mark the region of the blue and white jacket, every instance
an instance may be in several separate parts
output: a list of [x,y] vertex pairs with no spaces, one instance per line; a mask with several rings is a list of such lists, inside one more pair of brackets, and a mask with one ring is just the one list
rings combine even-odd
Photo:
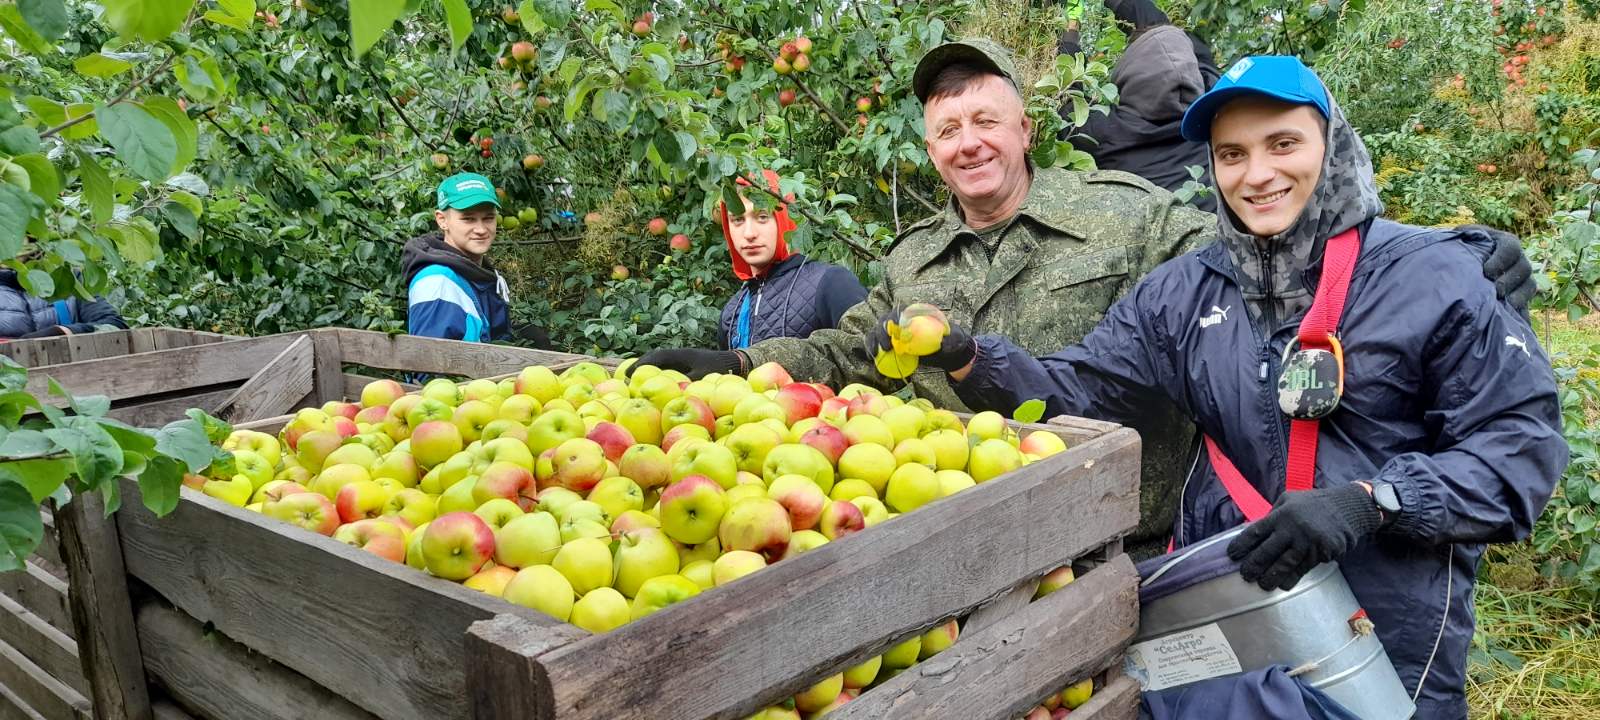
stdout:
[[486,262],[481,264],[469,259],[447,244],[438,232],[411,239],[403,249],[402,260],[408,291],[408,332],[414,335],[475,342],[487,342],[507,339],[510,334],[508,286],[503,278]]

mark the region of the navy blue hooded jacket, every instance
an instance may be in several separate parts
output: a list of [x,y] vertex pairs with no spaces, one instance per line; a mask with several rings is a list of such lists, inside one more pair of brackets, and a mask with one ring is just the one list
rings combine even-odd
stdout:
[[[820,261],[810,260],[797,252],[778,263],[767,274],[747,280],[725,306],[721,315],[719,340],[722,350],[737,349],[774,337],[807,338],[814,330],[835,328],[845,311],[866,299],[867,291],[853,273],[843,267]],[[741,313],[748,313],[748,335],[741,336],[739,329]]]
[[[1466,718],[1465,670],[1474,624],[1472,590],[1484,544],[1527,538],[1568,459],[1552,369],[1531,328],[1483,276],[1480,255],[1453,232],[1414,228],[1379,219],[1363,225],[1363,242],[1340,327],[1346,365],[1344,396],[1338,410],[1321,421],[1315,485],[1323,487],[1360,480],[1393,483],[1404,509],[1393,523],[1341,559],[1343,573],[1369,615],[1407,690],[1419,691],[1417,718]],[[1268,338],[1250,321],[1231,257],[1219,242],[1161,265],[1134,288],[1080,344],[1039,360],[999,337],[981,336],[972,372],[955,389],[971,408],[1011,411],[1028,399],[1044,399],[1048,416],[1064,413],[1127,422],[1160,397],[1177,403],[1269,502],[1283,495],[1289,419],[1278,408],[1276,385],[1285,346],[1295,335],[1305,308],[1281,320]],[[1242,524],[1244,519],[1203,456],[1183,489],[1173,536],[1180,547]],[[1305,287],[1314,287],[1320,263],[1306,268]]]
[[88,333],[107,328],[127,329],[127,324],[112,305],[101,297],[87,302],[76,298],[53,302],[48,302],[30,294],[21,287],[14,270],[0,270],[0,338],[18,338],[52,327],[60,326],[74,334]]
[[411,239],[403,249],[402,262],[408,293],[408,332],[413,335],[476,342],[504,340],[510,336],[509,292],[504,279],[486,262],[474,262],[447,244],[438,232]]

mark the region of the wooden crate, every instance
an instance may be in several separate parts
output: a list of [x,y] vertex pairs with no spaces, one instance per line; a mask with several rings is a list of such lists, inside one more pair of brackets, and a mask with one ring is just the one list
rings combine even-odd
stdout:
[[28,391],[44,399],[50,378],[77,395],[104,395],[112,399],[111,417],[139,426],[158,426],[183,417],[188,408],[200,408],[236,423],[283,414],[298,408],[358,396],[360,389],[374,378],[355,373],[349,366],[427,373],[481,376],[510,373],[528,365],[573,363],[584,356],[507,346],[479,344],[338,328],[330,328],[252,338],[241,338],[166,329],[146,329],[0,344],[0,350],[31,365]]
[[[1044,426],[1067,439],[1069,450],[888,522],[832,543],[598,637],[522,608],[186,489],[176,511],[160,520],[142,506],[135,482],[123,481],[122,507],[111,520],[76,516],[72,532],[114,542],[117,559],[70,574],[69,616],[98,639],[119,622],[132,636],[94,643],[75,673],[71,661],[40,657],[29,670],[81,717],[88,702],[99,717],[240,718],[355,718],[418,719],[740,718],[951,618],[965,618],[962,639],[950,649],[875,688],[838,712],[842,717],[1013,718],[1043,697],[1082,677],[1099,673],[1108,689],[1075,718],[1132,718],[1134,695],[1113,671],[1134,631],[1137,612],[1132,566],[1120,552],[1120,538],[1138,522],[1138,435],[1111,424],[1066,418]],[[341,361],[373,351],[408,357],[406,342],[334,333]],[[1079,582],[1030,604],[1039,576],[1074,560],[1088,571]],[[317,378],[340,377],[339,392],[360,390],[326,359]],[[483,376],[494,369],[457,364],[427,370]],[[28,644],[8,626],[0,626],[0,640]],[[94,618],[77,615],[80,602],[93,602]],[[0,694],[0,700],[31,705],[30,699]],[[136,709],[101,714],[102,707]]]

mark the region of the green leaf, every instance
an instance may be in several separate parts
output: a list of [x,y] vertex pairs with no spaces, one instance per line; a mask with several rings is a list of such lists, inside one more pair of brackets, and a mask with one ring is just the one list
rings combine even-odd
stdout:
[[471,33],[473,25],[470,11],[464,0],[442,0],[451,39],[451,48],[452,52],[458,51],[462,46]]
[[218,0],[218,4],[221,9],[206,12],[203,16],[206,20],[241,30],[248,30],[252,22],[256,8],[255,0]]
[[198,217],[203,213],[203,203],[201,199],[186,191],[182,190],[175,190],[169,196],[169,200],[188,209],[193,216]]
[[588,94],[606,82],[604,76],[599,74],[589,74],[570,90],[564,106],[564,113],[566,121],[570,123],[575,121]]
[[585,10],[592,12],[604,12],[610,14],[619,24],[625,22],[624,14],[620,6],[611,0],[585,0],[584,5]]
[[536,36],[545,30],[547,26],[541,14],[535,6],[533,0],[524,0],[518,8],[518,12],[522,26],[531,35]]
[[26,228],[39,202],[37,198],[25,190],[12,184],[0,182],[0,260],[14,258],[21,250],[25,241]]
[[101,53],[94,53],[77,59],[74,63],[74,67],[80,74],[90,77],[104,78],[111,77],[131,69],[134,65],[128,61]]
[[161,255],[158,234],[152,223],[147,218],[135,217],[129,222],[114,224],[106,228],[106,234],[113,238],[123,259],[127,262],[137,264],[146,264],[159,259]]
[[583,64],[583,59],[576,57],[569,57],[560,64],[557,74],[562,85],[566,86],[570,86],[579,71],[581,71]]
[[76,152],[79,161],[78,174],[83,186],[83,198],[88,203],[93,220],[97,223],[104,223],[111,219],[114,206],[114,199],[111,179],[108,173],[93,156],[78,148]]
[[72,140],[79,140],[91,137],[98,133],[98,122],[91,114],[94,110],[94,106],[89,103],[76,103],[66,106],[65,120],[72,120],[88,115],[88,118],[61,131],[61,137]]
[[160,181],[170,176],[178,154],[178,143],[171,130],[139,105],[127,102],[102,107],[97,110],[101,133],[117,151],[119,159],[136,174],[150,181]]
[[13,483],[0,483],[0,541],[4,542],[0,550],[0,572],[24,568],[26,557],[36,549],[43,536],[43,526],[38,504],[23,486]]
[[40,139],[38,131],[31,127],[20,125],[0,132],[0,153],[8,155],[18,155],[36,152],[40,145]]
[[156,42],[163,40],[179,29],[194,4],[194,0],[106,0],[102,20],[124,38]]
[[192,241],[198,239],[199,235],[198,219],[189,207],[175,202],[166,204],[163,209],[163,214],[171,226],[186,238]]
[[155,118],[168,128],[176,141],[177,153],[170,174],[174,175],[180,172],[195,159],[197,150],[198,132],[194,123],[173,99],[157,96],[145,98],[140,105]]
[[224,94],[226,83],[222,76],[214,58],[191,51],[174,68],[174,74],[186,93],[196,100],[203,102],[214,102],[220,99]]
[[161,455],[157,455],[150,458],[143,472],[139,474],[138,479],[144,506],[159,516],[163,516],[175,509],[180,497],[181,482],[184,472],[184,466],[174,459]]
[[24,19],[15,4],[0,4],[0,26],[21,47],[34,55],[43,56],[53,55],[56,51],[55,45],[41,37]]
[[30,191],[47,204],[54,203],[60,191],[60,182],[59,177],[52,163],[43,154],[29,154],[12,158],[11,161],[27,170],[30,180]]
[[1031,399],[1021,404],[1013,414],[1012,419],[1020,423],[1027,424],[1040,422],[1046,409],[1046,403],[1039,399]]
[[0,456],[8,460],[47,455],[55,450],[55,444],[40,431],[28,429],[18,429],[9,432],[0,443]]
[[[147,455],[156,452],[156,439],[152,432],[131,426],[114,419],[99,417],[96,422],[127,452],[134,452]],[[84,404],[84,400],[97,399],[104,399],[104,396],[92,396],[92,398],[79,397],[80,412],[90,409]],[[103,415],[103,411],[96,414]]]
[[41,298],[48,298],[55,294],[55,287],[54,280],[48,272],[38,268],[28,268],[26,273],[22,273],[18,275],[19,282],[28,293]]
[[392,26],[406,11],[406,0],[351,0],[350,4],[351,40],[353,52],[358,57],[364,55]]
[[123,466],[123,455],[120,445],[91,417],[66,417],[57,422],[58,427],[46,429],[44,433],[73,456],[77,477],[90,488],[96,488],[114,479]]
[[[184,413],[190,419],[198,423],[206,436],[209,443],[213,445],[220,445],[233,431],[232,425],[225,421],[210,415],[204,411],[197,408],[191,408]],[[223,451],[222,455],[229,455]]]
[[72,460],[65,458],[41,458],[7,462],[0,466],[0,479],[10,482],[0,482],[0,485],[19,485],[25,489],[36,504],[49,497],[61,487],[73,472],[74,464]]
[[184,463],[189,472],[198,473],[210,464],[218,450],[208,438],[202,424],[193,418],[171,422],[156,432],[156,451]]
[[47,40],[57,40],[64,36],[69,26],[69,21],[65,5],[62,0],[17,0],[17,6],[21,16],[40,36]]

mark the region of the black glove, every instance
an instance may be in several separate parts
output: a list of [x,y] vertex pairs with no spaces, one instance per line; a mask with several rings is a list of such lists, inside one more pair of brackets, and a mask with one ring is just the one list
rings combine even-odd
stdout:
[[30,339],[52,337],[60,336],[66,334],[63,327],[59,325],[55,325],[28,333],[20,336],[18,339]]
[[521,345],[543,350],[551,350],[555,349],[545,328],[535,323],[529,323],[512,330],[511,334]]
[[1289,590],[1308,572],[1321,563],[1339,559],[1364,538],[1376,532],[1381,527],[1382,515],[1364,487],[1353,482],[1335,487],[1285,493],[1266,517],[1252,524],[1231,541],[1227,549],[1230,559],[1240,563],[1240,573],[1246,581],[1257,582],[1263,590]]
[[1483,225],[1466,225],[1456,228],[1457,232],[1485,237],[1493,246],[1483,265],[1484,276],[1495,283],[1497,297],[1509,303],[1527,318],[1529,304],[1537,292],[1537,285],[1532,275],[1532,267],[1517,236]]
[[[919,366],[931,366],[950,372],[963,368],[973,361],[976,354],[976,343],[968,332],[956,324],[947,322],[950,331],[943,339],[938,350],[931,354],[919,358]],[[889,322],[898,323],[905,306],[903,305],[879,318],[872,331],[866,337],[868,358],[876,360],[879,351],[892,352],[893,346],[887,328]]]
[[698,379],[713,372],[742,374],[746,370],[742,356],[737,351],[725,351],[688,348],[654,350],[648,353],[631,367],[635,368],[644,365],[652,365],[664,369],[676,370],[685,374],[691,379]]

